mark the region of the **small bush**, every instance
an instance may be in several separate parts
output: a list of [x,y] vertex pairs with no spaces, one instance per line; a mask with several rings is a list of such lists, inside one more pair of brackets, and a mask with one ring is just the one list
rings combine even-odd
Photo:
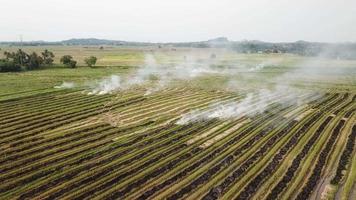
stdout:
[[84,60],[86,64],[90,67],[92,67],[96,64],[97,60],[97,58],[93,56],[89,56],[91,57],[85,58],[85,60]]
[[69,64],[70,67],[72,68],[76,68],[77,61],[73,60],[71,60]]
[[13,61],[1,60],[0,61],[0,72],[17,72],[22,70],[21,66],[17,64],[16,65]]
[[72,68],[75,68],[77,63],[74,59],[73,61],[73,57],[69,55],[65,55],[61,57],[60,62],[65,65]]

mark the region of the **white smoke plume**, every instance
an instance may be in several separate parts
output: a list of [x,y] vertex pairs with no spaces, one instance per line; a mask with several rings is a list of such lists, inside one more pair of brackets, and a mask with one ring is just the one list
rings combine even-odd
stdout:
[[120,77],[117,75],[113,75],[100,81],[95,83],[92,91],[88,94],[106,94],[121,90],[127,89],[135,85],[139,85],[144,86],[146,83],[148,87],[145,96],[158,91],[165,87],[174,80],[187,80],[195,78],[203,75],[212,74],[220,74],[224,72],[211,68],[211,62],[200,62],[196,59],[192,58],[186,59],[181,62],[173,62],[170,64],[161,64],[158,62],[153,54],[146,54],[145,56],[144,63],[137,71],[124,77]]
[[[283,106],[294,105],[292,104],[301,105],[313,100],[317,97],[316,96],[312,97],[310,93],[306,93],[295,89],[291,89],[287,87],[280,87],[273,90],[260,89],[257,93],[248,93],[245,98],[237,102],[220,103],[216,103],[203,110],[196,110],[182,115],[180,119],[175,123],[181,125],[194,122],[199,121],[217,118],[222,120],[231,119],[237,119],[241,118],[245,116],[250,117],[263,112],[273,103],[277,103]],[[308,99],[304,98],[308,95]]]
[[76,85],[72,82],[64,82],[60,85],[56,86],[54,86],[54,88],[59,89],[65,89],[74,88],[75,86]]
[[[286,72],[269,77],[264,74],[257,73],[251,74],[247,73],[235,74],[238,78],[235,77],[231,78],[227,85],[229,90],[241,92],[242,91],[248,92],[245,98],[239,102],[224,104],[213,105],[203,111],[194,111],[182,115],[180,120],[177,121],[177,124],[184,124],[202,120],[215,118],[224,119],[231,118],[235,119],[245,116],[250,116],[264,111],[271,103],[277,103],[285,106],[295,104],[299,106],[303,106],[313,100],[320,97],[314,89],[308,86],[308,78],[312,81],[319,82],[324,76],[324,80],[330,80],[329,76],[333,74],[339,74],[345,73],[345,70],[335,69],[328,67],[324,60],[321,60],[317,58],[308,58],[307,61],[297,63],[291,67],[287,68]],[[275,62],[265,61],[251,68],[243,67],[249,69],[248,71],[259,71],[268,66],[280,66]],[[255,93],[251,92],[255,88],[261,88]],[[278,98],[268,98],[268,96],[275,97],[280,97]],[[304,98],[305,96],[309,96],[309,98]]]
[[121,78],[117,75],[113,75],[109,77],[104,79],[96,84],[94,89],[90,92],[87,94],[96,94],[100,95],[107,94],[114,92],[120,89],[121,87]]
[[263,70],[261,69],[265,68],[266,64],[265,63],[261,63],[259,64],[258,64],[255,66],[248,69],[249,72],[253,72]]

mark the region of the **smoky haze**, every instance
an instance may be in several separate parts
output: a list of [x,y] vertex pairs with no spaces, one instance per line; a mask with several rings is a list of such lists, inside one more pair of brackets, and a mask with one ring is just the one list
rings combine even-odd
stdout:
[[121,1],[113,0],[49,0],[11,1],[0,0],[1,9],[0,16],[0,41],[17,41],[22,34],[24,41],[39,40],[55,41],[73,38],[84,38],[91,37],[120,40],[150,42],[168,42],[199,41],[221,36],[225,36],[232,40],[255,39],[274,42],[287,42],[301,40],[325,42],[333,42],[356,41],[356,0],[301,0],[297,1],[281,0],[222,0],[218,1],[206,0],[177,0],[173,1],[153,0],[148,1],[140,0]]

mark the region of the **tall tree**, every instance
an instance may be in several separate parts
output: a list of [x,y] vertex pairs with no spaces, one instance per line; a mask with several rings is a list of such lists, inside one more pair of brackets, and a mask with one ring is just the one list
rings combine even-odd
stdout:
[[15,63],[17,63],[21,65],[21,66],[25,66],[29,61],[30,56],[25,52],[21,49],[17,49],[19,50],[15,53],[14,59],[13,57]]
[[27,68],[30,70],[36,69],[40,67],[43,63],[43,58],[37,55],[37,53],[33,52],[33,53],[29,55],[28,63],[27,64]]
[[53,53],[53,52],[50,51],[46,49],[45,48],[44,52],[41,53],[43,58],[43,63],[46,65],[52,65],[54,60],[53,58],[55,57]]

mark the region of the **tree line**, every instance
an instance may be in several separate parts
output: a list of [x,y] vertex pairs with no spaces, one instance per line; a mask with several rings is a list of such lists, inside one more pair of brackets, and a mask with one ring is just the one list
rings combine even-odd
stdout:
[[[55,56],[54,53],[46,49],[40,54],[40,55],[33,51],[30,55],[21,49],[19,49],[15,52],[11,52],[5,51],[4,54],[5,58],[0,60],[0,72],[15,72],[22,71],[33,70],[48,66],[52,66],[54,61]],[[68,67],[73,68],[77,68],[77,61],[73,59],[72,55],[65,55],[60,58],[60,63]],[[95,66],[97,59],[94,55],[84,59],[87,66],[91,67]]]

